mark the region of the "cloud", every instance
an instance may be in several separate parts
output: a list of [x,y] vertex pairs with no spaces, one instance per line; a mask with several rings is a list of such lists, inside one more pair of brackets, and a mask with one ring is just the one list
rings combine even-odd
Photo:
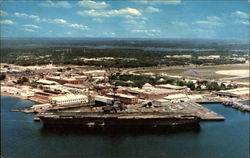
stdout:
[[220,18],[216,16],[208,16],[207,15],[206,20],[203,20],[195,21],[195,25],[196,24],[208,27],[215,26],[222,26],[225,24],[223,23],[222,23]]
[[115,37],[116,35],[116,33],[112,32],[104,32],[103,34],[110,37]]
[[175,4],[180,4],[181,2],[181,0],[130,0],[135,2],[138,3],[146,4],[150,5],[165,4],[165,5],[172,4],[172,5]]
[[89,30],[88,26],[80,24],[72,24],[68,23],[67,26],[74,28],[76,28],[82,30]]
[[[40,18],[39,16],[35,15],[29,15],[25,13],[21,13],[16,12],[13,16],[23,18],[30,18],[36,21],[37,22],[43,22],[50,23],[63,24],[64,26],[78,29],[83,30],[89,30],[88,26],[82,24],[78,24],[70,23],[63,19],[50,19]],[[34,24],[33,27],[35,26]]]
[[132,32],[137,33],[141,33],[154,32],[159,32],[157,33],[162,32],[160,30],[156,29],[152,29],[150,30],[132,30]]
[[40,19],[39,16],[35,15],[30,15],[25,13],[15,12],[13,15],[13,16],[23,18],[28,18],[36,20],[39,20]]
[[31,29],[36,29],[41,28],[39,26],[31,24],[27,24],[23,25],[23,27]]
[[147,7],[145,11],[148,12],[152,13],[153,12],[160,12],[160,9],[154,7],[148,6],[150,7]]
[[5,16],[9,14],[5,11],[1,10],[0,9],[0,14],[1,16]]
[[41,4],[40,5],[44,7],[57,8],[72,8],[73,6],[66,1],[63,1],[53,2],[50,0],[47,1]]
[[219,17],[215,16],[207,16],[207,19],[210,21],[220,21],[221,19]]
[[249,14],[246,13],[241,11],[237,11],[231,14],[234,16],[240,18],[249,18]]
[[150,30],[143,29],[145,30],[140,29],[136,29],[131,31],[133,33],[142,33],[148,36],[155,36],[160,34],[158,33],[162,32],[158,29],[148,29]]
[[80,24],[78,24],[70,23],[63,19],[55,19],[51,20],[48,21],[52,21],[52,23],[63,24],[64,24],[64,26],[75,28],[82,30],[89,30],[88,26]]
[[22,27],[20,29],[26,32],[35,32],[35,29],[39,29],[40,27],[36,25],[32,24],[26,24],[22,25]]
[[31,32],[35,32],[35,30],[27,28],[25,28],[21,30],[24,30],[22,31]]
[[95,9],[100,9],[110,7],[110,5],[103,1],[97,1],[87,0],[83,0],[79,2],[78,1],[78,5],[86,8]]
[[249,21],[245,20],[236,20],[235,23],[238,24],[245,25],[249,25]]
[[53,20],[55,23],[59,23],[60,25],[60,23],[65,24],[67,23],[67,21],[63,19],[55,19]]
[[175,21],[171,22],[171,24],[181,27],[188,27],[188,24],[185,23],[180,21]]
[[200,25],[209,26],[223,26],[224,24],[220,22],[206,21],[196,21],[195,23]]
[[216,34],[214,30],[199,28],[194,29],[192,30],[194,34],[194,36],[198,37],[199,38],[213,38],[217,35]]
[[235,20],[234,21],[235,24],[245,25],[249,25],[249,19],[250,15],[244,12],[240,11],[236,11],[232,13],[232,18],[233,16]]
[[123,17],[130,18],[137,17],[142,15],[140,11],[136,9],[132,8],[126,8],[126,9],[110,10],[97,10],[93,9],[89,10],[78,11],[77,14],[84,16],[86,15],[90,16],[99,17]]
[[127,24],[129,26],[138,28],[142,28],[146,25],[146,21],[145,20],[135,19],[130,19],[123,22],[123,23]]
[[10,20],[2,20],[1,19],[0,24],[12,25],[16,23]]
[[72,32],[65,32],[64,34],[68,35],[72,35]]
[[136,25],[141,24],[146,24],[146,22],[144,20],[138,21],[132,19],[130,20],[124,21],[124,23]]
[[103,19],[99,18],[94,18],[93,21],[98,22],[103,22]]

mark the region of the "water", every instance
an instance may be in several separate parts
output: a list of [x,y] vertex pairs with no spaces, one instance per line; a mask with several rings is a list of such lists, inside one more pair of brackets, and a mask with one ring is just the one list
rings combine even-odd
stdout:
[[26,114],[15,112],[10,112],[9,109],[15,109],[29,106],[34,104],[34,102],[22,100],[13,97],[1,96],[1,127],[1,148],[3,157],[8,158],[45,158],[118,158],[195,158],[248,158],[249,137],[249,115],[228,107],[223,106],[218,104],[206,105],[205,106],[217,112],[225,117],[225,122],[204,122],[200,124],[200,129],[181,131],[154,132],[146,131],[140,133],[136,132],[109,133],[105,132],[88,132],[80,130],[56,129],[52,130],[44,129],[41,123],[33,122],[34,114]]

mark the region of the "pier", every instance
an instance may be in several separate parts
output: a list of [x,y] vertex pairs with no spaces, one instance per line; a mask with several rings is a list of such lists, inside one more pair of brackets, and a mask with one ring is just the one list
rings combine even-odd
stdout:
[[183,103],[183,104],[185,107],[184,111],[188,112],[193,113],[200,117],[202,121],[224,121],[224,117],[208,109],[197,103],[192,102],[190,103]]
[[196,103],[201,104],[221,104],[225,106],[231,107],[235,109],[239,110],[243,112],[250,112],[250,106],[248,105],[246,105],[240,102],[244,101],[248,101],[247,99],[243,99],[229,98],[214,98],[206,97],[208,98],[204,98],[196,101]]

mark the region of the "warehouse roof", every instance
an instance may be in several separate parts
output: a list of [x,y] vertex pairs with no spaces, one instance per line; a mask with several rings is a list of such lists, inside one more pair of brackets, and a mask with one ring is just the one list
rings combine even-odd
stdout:
[[164,99],[171,100],[177,99],[188,98],[188,96],[184,94],[174,94],[176,95],[171,95],[164,97]]
[[165,88],[176,89],[183,89],[187,88],[183,86],[179,86],[168,84],[164,84],[160,85],[156,85],[159,87]]
[[38,83],[45,84],[49,85],[58,84],[57,82],[53,81],[46,80],[40,79],[37,81],[36,82]]
[[85,99],[88,97],[85,95],[78,95],[71,94],[67,95],[55,97],[52,97],[52,100],[61,101],[68,100],[81,99]]

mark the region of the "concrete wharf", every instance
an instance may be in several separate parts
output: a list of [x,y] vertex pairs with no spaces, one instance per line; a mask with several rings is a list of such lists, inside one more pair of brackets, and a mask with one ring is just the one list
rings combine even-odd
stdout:
[[224,119],[224,117],[212,111],[197,103],[191,102],[185,102],[187,103],[183,103],[180,105],[186,107],[180,112],[186,112],[193,113],[200,117],[202,119],[200,120],[207,121],[223,121]]

